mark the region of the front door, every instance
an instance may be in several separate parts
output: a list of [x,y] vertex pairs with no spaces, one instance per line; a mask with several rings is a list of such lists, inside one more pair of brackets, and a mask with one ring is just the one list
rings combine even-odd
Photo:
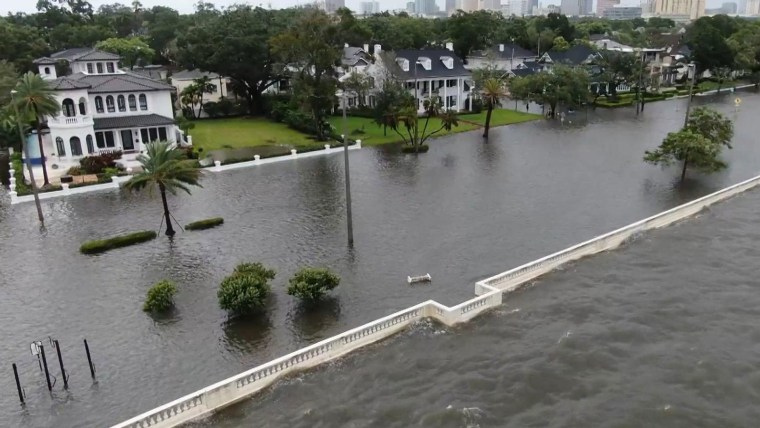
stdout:
[[133,151],[134,149],[134,143],[132,138],[132,134],[131,130],[122,130],[121,133],[122,147],[123,151]]

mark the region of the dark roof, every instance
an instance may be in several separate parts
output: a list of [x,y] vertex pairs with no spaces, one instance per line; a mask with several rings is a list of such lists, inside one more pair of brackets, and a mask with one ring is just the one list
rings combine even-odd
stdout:
[[167,67],[160,65],[147,65],[140,67],[136,66],[130,71],[135,74],[155,80],[163,80],[168,71]]
[[122,116],[95,118],[93,119],[94,123],[94,129],[96,130],[139,127],[154,126],[170,125],[175,123],[173,119],[156,114],[148,114],[146,115]]
[[342,65],[351,66],[357,65],[360,61],[368,64],[369,55],[363,48],[355,47],[343,47],[343,56],[341,60]]
[[216,73],[212,72],[201,71],[200,69],[194,69],[192,70],[182,70],[172,74],[171,78],[175,80],[194,80],[204,76],[206,76],[212,79],[218,78],[220,76]]
[[109,74],[89,74],[77,73],[67,76],[67,79],[74,80],[87,85],[91,88],[88,92],[93,93],[128,92],[138,92],[168,90],[174,90],[173,86],[163,82],[151,79],[141,75],[129,72]]
[[49,87],[54,90],[64,90],[81,89],[85,89],[90,88],[90,85],[84,82],[69,78],[68,76],[62,76],[48,82]]
[[588,59],[589,56],[597,54],[596,52],[587,46],[583,45],[575,45],[564,51],[558,51],[553,49],[545,53],[551,60],[554,63],[561,63],[573,65],[579,65]]
[[54,53],[49,57],[55,60],[65,60],[70,62],[77,61],[110,60],[120,60],[120,55],[102,51],[92,48],[74,48]]
[[521,69],[513,69],[512,68],[511,73],[518,77],[523,77],[537,73],[538,71],[537,69],[529,68],[523,68]]
[[[407,59],[409,62],[409,71],[407,72],[400,70],[400,74],[408,80],[415,77],[414,67],[417,66],[417,77],[421,79],[428,78],[443,77],[466,76],[470,76],[471,72],[465,68],[461,59],[452,51],[445,49],[426,49],[418,50],[411,49],[395,51],[395,55],[397,59]],[[427,70],[421,65],[416,64],[417,60],[424,57],[431,59],[431,69]],[[446,67],[441,59],[443,57],[452,57],[454,66],[450,69]]]
[[525,49],[518,45],[510,43],[505,43],[503,46],[503,50],[500,49],[500,44],[486,50],[473,51],[471,57],[481,58],[485,58],[492,55],[502,59],[511,59],[514,54],[514,58],[533,58],[537,56],[535,52]]
[[56,64],[56,60],[49,57],[42,57],[34,60],[33,63],[38,64],[45,65]]

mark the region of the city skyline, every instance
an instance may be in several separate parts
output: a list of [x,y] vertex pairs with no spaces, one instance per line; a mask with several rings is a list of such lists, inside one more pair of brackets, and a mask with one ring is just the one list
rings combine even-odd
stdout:
[[[211,0],[210,2],[221,8],[240,3],[264,7],[283,8],[314,3],[314,1],[302,0],[253,0],[249,1],[233,0]],[[166,6],[177,10],[181,13],[193,13],[196,0],[141,0],[143,7],[150,8],[154,6]],[[31,13],[36,12],[36,2],[25,0],[12,0],[0,2],[0,11],[2,15],[19,12]],[[409,0],[378,0],[381,11],[390,10],[404,10]],[[131,0],[89,0],[95,9],[105,4],[121,3],[130,6]],[[361,3],[368,0],[345,0],[345,5],[358,13],[361,9]],[[716,8],[721,6],[724,0],[707,0],[707,8]],[[544,6],[552,4],[560,5],[561,0],[541,1]],[[440,10],[445,10],[445,0],[435,0]],[[639,5],[635,0],[627,1],[623,0],[620,4],[633,5]]]

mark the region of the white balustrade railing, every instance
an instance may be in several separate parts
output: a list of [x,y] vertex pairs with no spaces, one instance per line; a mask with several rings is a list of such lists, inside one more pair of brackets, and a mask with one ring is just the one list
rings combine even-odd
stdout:
[[424,318],[432,318],[448,326],[468,321],[489,309],[501,305],[504,293],[517,289],[521,285],[546,273],[567,262],[617,247],[635,235],[648,230],[665,226],[697,213],[708,206],[754,187],[760,184],[760,176],[758,176],[682,205],[555,253],[505,272],[477,282],[475,286],[476,297],[450,308],[432,300],[427,301],[314,344],[193,393],[116,425],[112,428],[163,428],[174,427],[206,415],[250,396],[286,375],[316,366],[393,335]]
[[94,123],[91,116],[73,116],[71,117],[61,116],[48,117],[48,124],[63,125],[85,125]]

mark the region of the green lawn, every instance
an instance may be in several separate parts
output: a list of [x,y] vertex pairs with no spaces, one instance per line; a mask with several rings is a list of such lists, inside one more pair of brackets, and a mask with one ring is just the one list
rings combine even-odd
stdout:
[[[383,128],[374,123],[374,119],[358,117],[347,117],[348,135],[353,139],[361,139],[363,145],[376,145],[403,142],[400,136],[389,127],[385,133]],[[493,111],[491,121],[492,127],[524,122],[539,119],[541,115],[498,109]],[[486,117],[486,111],[476,114],[463,114],[459,116],[459,125],[449,132],[441,131],[435,136],[441,136],[453,133],[469,131],[484,126]],[[343,119],[339,117],[332,117],[329,122],[341,133],[343,132]],[[437,130],[440,126],[440,120],[433,118],[428,125],[428,129]]]
[[239,118],[217,119],[195,121],[195,127],[189,131],[193,139],[193,145],[198,148],[203,148],[205,152],[222,149],[232,149],[248,147],[275,146],[286,146],[296,148],[306,146],[313,146],[317,143],[308,136],[289,128],[285,124],[274,122],[265,118],[254,118],[243,117]]

